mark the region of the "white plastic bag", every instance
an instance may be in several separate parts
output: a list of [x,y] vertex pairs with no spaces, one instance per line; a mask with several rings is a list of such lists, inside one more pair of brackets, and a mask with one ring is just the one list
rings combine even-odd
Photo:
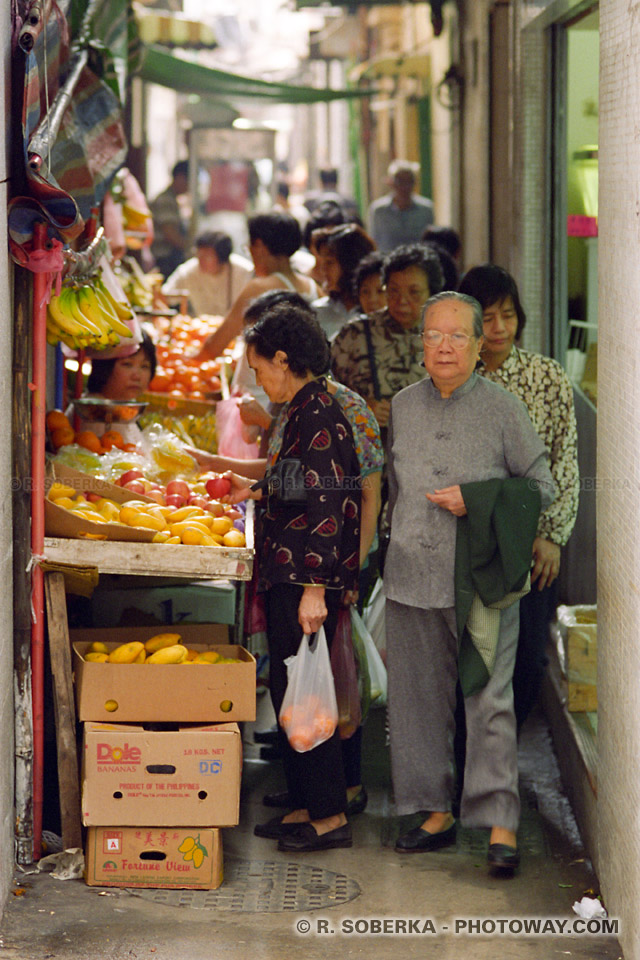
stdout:
[[385,599],[382,578],[378,578],[367,603],[364,608],[362,618],[376,648],[382,658],[383,664],[386,660],[386,640],[385,617]]
[[387,698],[387,672],[383,661],[363,620],[358,613],[356,608],[351,606],[352,632],[357,635],[365,652],[370,684],[370,701],[372,706],[380,706],[386,704]]
[[279,715],[279,721],[287,736],[291,747],[298,752],[307,752],[327,740],[333,735],[338,723],[338,711],[333,678],[324,628],[320,627],[311,645],[308,635],[303,635],[297,654],[285,660],[288,680],[287,687]]

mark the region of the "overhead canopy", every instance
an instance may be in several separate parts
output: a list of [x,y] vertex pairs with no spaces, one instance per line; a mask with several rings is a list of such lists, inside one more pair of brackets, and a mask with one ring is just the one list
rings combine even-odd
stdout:
[[375,91],[367,90],[335,90],[327,88],[316,88],[283,83],[274,83],[203,66],[183,57],[176,56],[156,46],[151,46],[145,49],[143,60],[138,75],[145,80],[183,93],[210,94],[227,98],[258,99],[287,103],[303,103],[326,102],[341,99],[348,99],[371,95]]

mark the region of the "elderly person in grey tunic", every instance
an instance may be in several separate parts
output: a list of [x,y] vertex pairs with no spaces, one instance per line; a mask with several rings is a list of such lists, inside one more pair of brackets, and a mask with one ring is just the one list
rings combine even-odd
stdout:
[[[525,477],[541,492],[538,504],[545,508],[553,501],[554,490],[543,443],[536,434],[523,403],[507,391],[474,373],[482,342],[482,310],[472,297],[446,291],[428,300],[424,309],[424,361],[428,377],[400,392],[393,400],[389,428],[389,468],[391,535],[384,576],[389,682],[389,718],[393,783],[398,815],[429,811],[426,821],[396,841],[397,852],[425,852],[455,841],[456,824],[450,810],[454,789],[453,743],[458,651],[454,582],[457,517],[467,514],[460,484]],[[518,638],[518,602],[501,611],[494,666],[486,685],[465,700],[468,736],[461,820],[465,826],[490,829],[489,867],[511,871],[519,864],[516,837],[520,808],[517,781],[517,743],[511,682]]]

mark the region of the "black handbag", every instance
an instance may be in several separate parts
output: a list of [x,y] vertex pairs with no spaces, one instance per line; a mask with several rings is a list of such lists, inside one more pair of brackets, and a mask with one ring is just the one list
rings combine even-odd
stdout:
[[296,506],[306,506],[307,498],[305,479],[301,461],[294,458],[285,458],[277,461],[267,472],[264,478],[251,486],[252,491],[262,490],[266,491],[267,496],[275,498],[281,503]]

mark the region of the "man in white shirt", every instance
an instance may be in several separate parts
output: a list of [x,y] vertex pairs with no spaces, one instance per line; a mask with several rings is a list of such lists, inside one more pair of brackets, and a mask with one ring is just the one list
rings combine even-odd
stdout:
[[231,238],[223,231],[207,231],[200,234],[195,241],[196,255],[177,268],[162,286],[162,294],[167,295],[187,294],[193,311],[197,316],[206,315],[226,316],[238,295],[253,275],[253,266],[250,261],[231,252],[232,248]]
[[369,210],[369,232],[382,253],[388,253],[398,246],[419,241],[426,227],[434,222],[433,201],[414,192],[419,167],[417,163],[397,159],[391,163],[388,169],[388,177],[392,192],[371,203]]

